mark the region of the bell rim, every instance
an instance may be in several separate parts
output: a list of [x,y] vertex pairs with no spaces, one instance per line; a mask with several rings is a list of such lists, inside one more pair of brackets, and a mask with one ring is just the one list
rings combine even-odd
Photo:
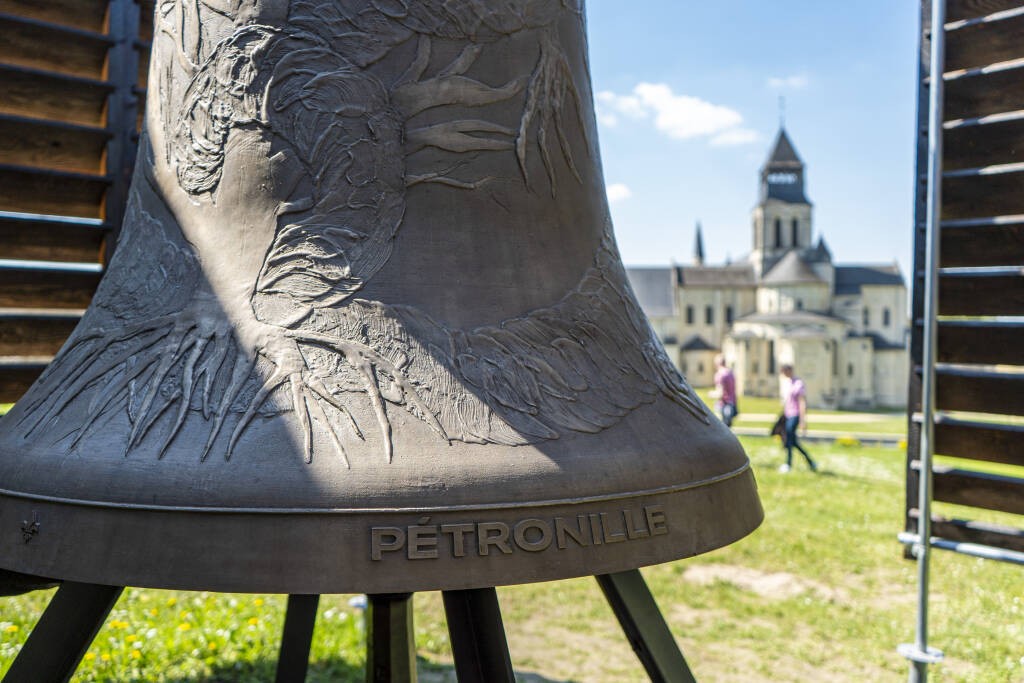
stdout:
[[[411,528],[428,522],[420,512],[377,513],[371,521],[364,515],[212,514],[197,512],[86,508],[7,497],[0,493],[0,519],[7,531],[0,539],[0,568],[55,580],[161,589],[251,593],[382,593],[464,589],[553,581],[622,571],[684,559],[724,547],[752,533],[764,519],[753,470],[747,466],[737,475],[673,492],[601,502],[548,506],[530,505],[494,510],[487,523],[503,525],[513,553],[497,552],[477,557],[475,543],[466,557],[441,556],[430,559],[411,559],[404,548],[373,561],[370,554],[371,528]],[[511,531],[518,522],[578,518],[584,531],[603,514],[620,517],[611,537],[621,536],[622,510],[633,510],[626,523],[649,524],[654,509],[672,532],[610,542],[608,528],[589,527],[595,543],[558,549],[552,543],[542,552],[527,552],[511,543]],[[471,511],[429,512],[435,530],[446,522],[479,523],[482,517],[469,519]],[[12,532],[25,516],[41,523],[32,539]],[[154,538],[166,533],[168,546]],[[105,529],[101,543],[95,536]],[[91,530],[93,539],[82,538]]]

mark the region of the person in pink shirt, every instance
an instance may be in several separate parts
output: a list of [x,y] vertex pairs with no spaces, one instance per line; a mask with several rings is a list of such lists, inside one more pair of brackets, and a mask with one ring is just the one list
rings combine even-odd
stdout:
[[714,378],[717,396],[716,407],[723,422],[726,426],[731,428],[732,422],[738,412],[735,379],[734,373],[726,364],[724,356],[720,354],[713,359],[717,368]]
[[806,435],[806,387],[803,381],[794,375],[793,366],[789,364],[785,364],[780,367],[781,381],[781,391],[783,414],[785,421],[784,446],[786,450],[786,463],[780,466],[780,472],[789,472],[792,464],[792,452],[794,447],[804,456],[811,471],[817,471],[817,465],[797,439],[797,431],[799,427]]

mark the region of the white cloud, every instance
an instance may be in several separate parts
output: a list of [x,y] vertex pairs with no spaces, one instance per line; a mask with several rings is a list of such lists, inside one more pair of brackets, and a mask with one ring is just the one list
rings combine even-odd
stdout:
[[611,127],[618,125],[621,117],[633,120],[652,119],[656,129],[671,138],[681,140],[711,137],[713,144],[724,145],[743,144],[757,139],[756,132],[740,127],[744,118],[735,110],[725,106],[715,104],[694,96],[675,94],[668,84],[643,82],[636,85],[630,94],[618,94],[608,91],[599,92],[596,96],[598,120],[604,125]]
[[759,140],[760,136],[758,132],[754,130],[746,128],[733,128],[717,135],[710,140],[710,144],[716,146],[733,146],[747,144],[755,142]]
[[780,77],[770,77],[767,81],[767,87],[774,89],[788,89],[799,90],[807,87],[809,83],[808,77],[804,74],[795,74],[790,76]]
[[607,196],[610,203],[614,203],[628,199],[632,196],[632,191],[628,186],[622,183],[614,183],[606,187]]

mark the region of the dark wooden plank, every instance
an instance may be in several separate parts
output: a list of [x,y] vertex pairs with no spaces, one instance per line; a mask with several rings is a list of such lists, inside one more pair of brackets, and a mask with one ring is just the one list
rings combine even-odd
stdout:
[[946,21],[951,22],[974,19],[1021,6],[1023,4],[1021,0],[947,0]]
[[969,543],[993,547],[1018,552],[1024,552],[1024,530],[1006,526],[989,524],[964,520],[952,519],[936,516],[932,522],[932,535],[949,540],[962,543]]
[[945,121],[985,116],[1024,109],[1024,63],[1013,63],[995,68],[946,74],[945,93]]
[[107,0],[0,0],[0,12],[12,14],[97,32],[102,32],[105,25],[106,17]]
[[945,174],[942,185],[943,200],[942,213],[943,220],[986,217],[1024,213],[1024,168],[1016,164],[991,168],[968,175],[951,175],[951,173],[962,174],[966,171],[956,171]]
[[147,88],[148,81],[150,58],[151,53],[148,44],[144,46],[137,48],[139,59],[136,86],[141,89]]
[[0,13],[0,33],[4,38],[0,43],[0,62],[98,79],[102,79],[108,50],[113,43],[106,35],[67,27],[8,14]]
[[88,306],[100,278],[100,273],[72,270],[52,270],[26,267],[27,268],[0,268],[0,306],[7,307],[46,308],[69,308],[80,309]]
[[996,425],[942,417],[935,425],[935,453],[974,460],[1024,466],[1024,425]]
[[153,38],[153,31],[155,11],[155,0],[139,0],[138,4],[140,9],[140,27],[139,34],[140,40],[144,41],[151,42]]
[[1009,116],[970,120],[961,125],[945,128],[943,139],[943,167],[947,170],[974,168],[1024,161],[1024,110]]
[[1024,274],[1012,274],[966,276],[962,275],[941,275],[939,279],[939,314],[946,316],[1001,316],[1024,315]]
[[23,311],[18,309],[0,309],[0,356],[54,356],[74,329],[80,319],[80,313],[75,310],[64,312],[53,309],[36,309]]
[[104,113],[107,97],[113,89],[110,85],[99,81],[73,76],[69,76],[16,66],[0,64],[0,109],[0,113],[11,114],[35,118],[45,118],[86,125],[102,126],[104,122]]
[[1017,514],[1024,514],[1024,479],[952,468],[934,466],[933,471],[934,498],[936,501]]
[[947,71],[979,67],[1024,57],[1024,13],[1013,12],[994,15],[989,21],[966,22],[960,26],[946,24],[956,29],[947,31],[946,38],[945,67]]
[[84,262],[99,262],[108,231],[106,227],[96,222],[8,216],[0,214],[0,252],[4,258],[43,261]]
[[1024,322],[1011,322],[941,321],[938,328],[938,363],[1024,365]]
[[1002,373],[994,371],[939,367],[936,370],[936,403],[939,410],[960,411],[1006,415],[1024,415],[1024,374]]
[[0,114],[0,164],[9,164],[92,173],[102,172],[105,149],[111,136],[105,129],[101,128]]
[[959,267],[982,267],[1016,265],[1024,265],[1024,221],[999,224],[958,227],[943,227],[940,245],[940,263],[942,267],[950,268]]
[[12,403],[17,401],[28,389],[45,369],[47,362],[25,362],[0,359],[0,403]]
[[110,183],[104,176],[38,169],[34,168],[8,165],[0,165],[0,210],[7,211],[97,218],[101,216],[104,194]]

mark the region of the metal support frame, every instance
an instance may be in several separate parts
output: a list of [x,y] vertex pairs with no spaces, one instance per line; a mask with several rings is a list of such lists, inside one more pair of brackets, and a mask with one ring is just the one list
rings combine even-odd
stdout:
[[899,645],[899,652],[911,661],[909,683],[925,683],[927,679],[927,665],[942,660],[942,652],[928,646],[928,604],[931,543],[932,457],[934,438],[935,392],[935,367],[937,350],[938,270],[942,197],[942,167],[944,68],[946,1],[932,0],[930,26],[929,82],[925,254],[922,361],[922,390],[921,405],[922,421],[919,446],[918,541],[912,546],[918,567],[918,603],[914,643]]
[[596,576],[597,580],[630,643],[653,683],[695,683],[695,679],[664,619],[650,591],[639,570],[631,570],[623,572]]
[[3,679],[4,683],[64,683],[70,679],[116,601],[123,591],[123,587],[64,582],[58,590]]
[[308,669],[310,651],[320,595],[315,594],[293,594],[288,597],[285,619],[275,678],[276,683],[302,683],[305,679]]
[[[9,670],[2,683],[65,683],[69,681],[124,587],[64,582],[56,593]],[[515,679],[495,588],[491,588],[446,591],[442,593],[459,683],[514,683]],[[595,577],[626,635],[653,683],[696,683],[693,676],[639,570],[633,570]],[[417,679],[416,654],[413,625],[413,593],[368,595],[366,683],[415,683]],[[320,595],[294,594],[289,596],[276,675],[277,683],[302,683],[308,671],[309,654]]]
[[514,683],[515,679],[502,621],[496,590],[492,588],[471,590],[443,591],[443,599],[455,664],[458,683]]
[[413,624],[413,593],[368,595],[367,620],[367,644],[366,683],[413,683],[417,680],[416,659]]

